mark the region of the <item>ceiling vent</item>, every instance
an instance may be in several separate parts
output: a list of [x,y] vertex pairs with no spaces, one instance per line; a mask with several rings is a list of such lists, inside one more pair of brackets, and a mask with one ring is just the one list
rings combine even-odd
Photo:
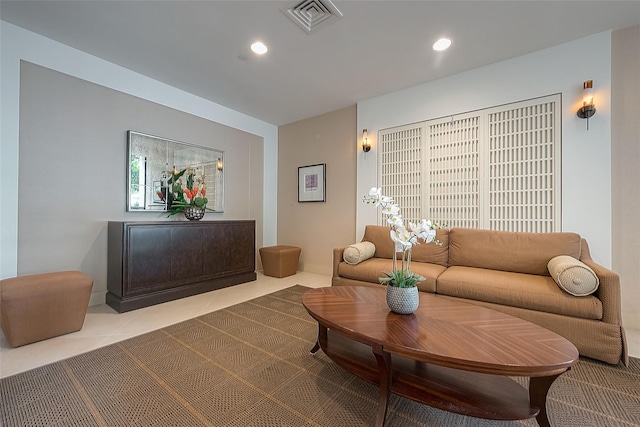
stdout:
[[294,22],[302,28],[305,32],[309,34],[342,17],[342,13],[336,8],[330,0],[303,0],[293,4],[282,11]]

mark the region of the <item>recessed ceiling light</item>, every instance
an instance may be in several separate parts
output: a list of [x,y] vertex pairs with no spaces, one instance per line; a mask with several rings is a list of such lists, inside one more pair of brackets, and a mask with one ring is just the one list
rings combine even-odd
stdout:
[[432,45],[433,49],[437,51],[443,51],[450,47],[452,43],[451,39],[445,38],[441,38]]
[[251,50],[255,53],[260,55],[265,54],[268,50],[267,46],[263,43],[259,41],[254,43],[251,46]]

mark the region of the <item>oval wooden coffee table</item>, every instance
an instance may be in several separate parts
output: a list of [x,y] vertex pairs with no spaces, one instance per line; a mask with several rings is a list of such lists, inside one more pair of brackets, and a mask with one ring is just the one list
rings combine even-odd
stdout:
[[[500,420],[516,420],[536,417],[539,426],[550,426],[546,411],[547,393],[554,380],[577,362],[579,355],[575,346],[563,337],[532,323],[493,310],[441,296],[421,292],[419,309],[412,315],[401,315],[390,312],[386,304],[384,287],[338,286],[309,290],[303,295],[302,302],[308,312],[319,324],[318,342],[311,352],[315,354],[320,349],[337,364],[356,375],[379,385],[380,391],[376,427],[384,424],[390,392],[447,411],[480,418]],[[529,390],[509,377],[530,377]]]

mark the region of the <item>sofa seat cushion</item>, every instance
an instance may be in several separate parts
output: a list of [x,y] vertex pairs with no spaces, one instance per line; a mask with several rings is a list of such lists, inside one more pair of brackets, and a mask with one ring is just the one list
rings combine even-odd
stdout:
[[602,302],[594,296],[575,297],[566,293],[559,288],[551,277],[509,272],[490,270],[480,268],[455,266],[449,268],[438,277],[437,284],[437,293],[444,295],[481,301],[587,319],[602,320]]
[[[364,261],[356,265],[350,265],[345,262],[341,262],[338,267],[338,275],[343,278],[374,283],[379,283],[379,278],[385,276],[384,272],[391,272],[393,269],[393,261],[389,259],[375,257]],[[446,268],[436,264],[412,262],[410,271],[418,274],[426,278],[426,280],[418,283],[418,289],[421,291],[434,293],[436,288],[436,279]]]

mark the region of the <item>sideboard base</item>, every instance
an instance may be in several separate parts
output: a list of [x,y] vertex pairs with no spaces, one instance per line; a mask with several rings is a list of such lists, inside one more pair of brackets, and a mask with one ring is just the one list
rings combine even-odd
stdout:
[[248,272],[199,282],[184,286],[166,289],[152,293],[137,296],[121,297],[107,291],[106,299],[106,303],[115,310],[120,313],[126,312],[149,306],[158,304],[190,296],[199,294],[256,280],[258,275],[254,272]]

